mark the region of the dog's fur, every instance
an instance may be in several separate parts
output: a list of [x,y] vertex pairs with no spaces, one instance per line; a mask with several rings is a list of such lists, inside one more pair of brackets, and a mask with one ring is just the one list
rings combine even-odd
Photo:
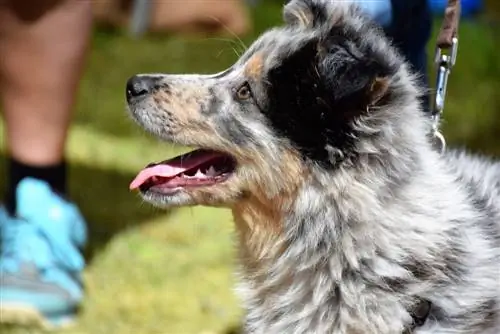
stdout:
[[429,138],[430,120],[420,109],[418,99],[421,93],[407,64],[378,28],[354,6],[343,1],[311,0],[293,0],[284,7],[285,25],[264,33],[229,70],[213,75],[142,75],[149,88],[148,94],[138,99],[129,99],[130,112],[140,125],[168,142],[217,150],[230,154],[238,163],[237,169],[227,181],[213,186],[186,189],[171,195],[143,194],[145,199],[159,206],[204,205],[231,207],[233,211],[239,238],[239,249],[242,266],[240,292],[246,307],[245,331],[249,333],[385,333],[402,333],[412,322],[410,312],[421,299],[432,303],[428,320],[415,333],[500,334],[500,164],[482,158],[451,150],[442,155],[434,151]]

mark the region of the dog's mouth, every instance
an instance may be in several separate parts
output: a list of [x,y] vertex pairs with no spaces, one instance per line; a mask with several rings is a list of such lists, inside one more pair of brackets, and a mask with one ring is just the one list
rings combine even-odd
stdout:
[[143,169],[130,184],[130,190],[139,189],[142,193],[152,191],[165,194],[171,194],[180,190],[188,188],[212,186],[225,181],[236,170],[236,163],[235,159],[224,153],[210,150],[198,149],[165,161],[150,164]]

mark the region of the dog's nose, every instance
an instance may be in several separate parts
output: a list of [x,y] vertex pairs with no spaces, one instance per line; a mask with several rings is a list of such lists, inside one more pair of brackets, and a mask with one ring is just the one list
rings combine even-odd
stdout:
[[156,79],[150,76],[144,75],[136,75],[128,79],[126,86],[126,94],[127,100],[138,97],[148,94],[153,90],[156,83]]

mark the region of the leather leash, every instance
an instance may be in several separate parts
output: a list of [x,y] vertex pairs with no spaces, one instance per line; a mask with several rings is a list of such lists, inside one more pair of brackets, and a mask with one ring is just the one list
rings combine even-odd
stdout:
[[[431,115],[433,120],[432,133],[436,149],[443,153],[446,147],[445,139],[439,130],[440,121],[444,107],[448,77],[452,67],[455,65],[458,47],[458,29],[461,11],[460,0],[448,0],[444,15],[443,22],[437,38],[436,46],[436,50],[434,62],[437,67],[436,89],[436,93]],[[448,50],[448,54],[444,54],[443,50]]]
[[453,38],[458,35],[458,29],[461,9],[459,0],[448,0],[447,6],[445,10],[443,22],[436,43],[438,48],[448,48],[452,47],[453,43]]

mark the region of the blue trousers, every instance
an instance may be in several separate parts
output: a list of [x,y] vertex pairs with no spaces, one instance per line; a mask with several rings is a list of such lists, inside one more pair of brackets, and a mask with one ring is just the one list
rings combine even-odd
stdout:
[[[432,18],[428,0],[357,0],[359,6],[364,10],[378,23],[383,27],[386,34],[407,60],[413,68],[421,76],[421,83],[425,88],[429,87],[427,71],[427,57],[426,46],[429,40],[432,29]],[[429,98],[427,95],[422,98],[422,105],[425,111],[429,111]]]

